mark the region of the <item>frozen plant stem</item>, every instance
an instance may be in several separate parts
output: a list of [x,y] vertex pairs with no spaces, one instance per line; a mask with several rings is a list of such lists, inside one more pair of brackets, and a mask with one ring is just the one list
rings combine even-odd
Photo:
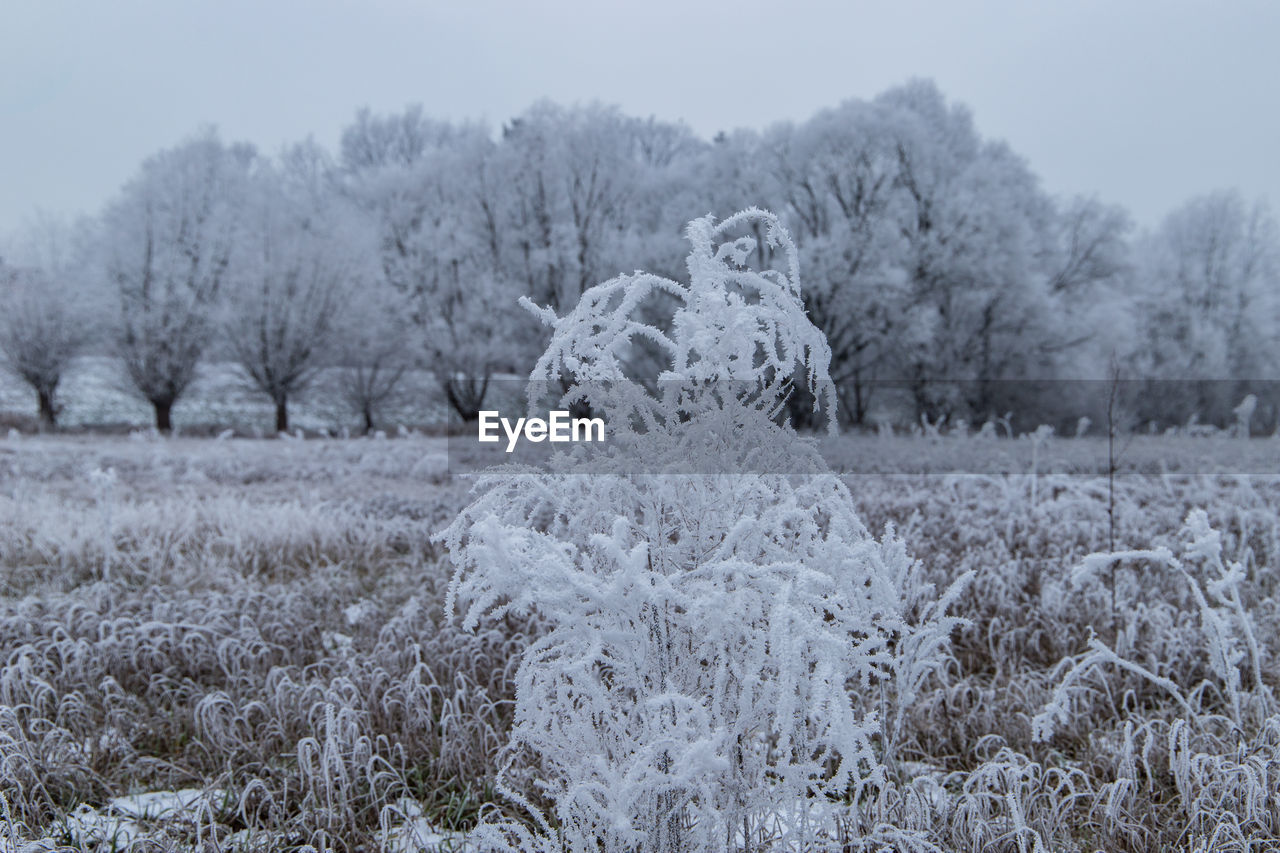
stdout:
[[[1119,385],[1119,366],[1113,354],[1111,365],[1107,407],[1108,474],[1107,501],[1108,527],[1108,551],[1113,553],[1115,549],[1115,484],[1116,462],[1115,448],[1116,426],[1116,408]],[[1109,587],[1111,603],[1111,625],[1113,642],[1118,632],[1117,581],[1118,561],[1112,561],[1109,568]]]

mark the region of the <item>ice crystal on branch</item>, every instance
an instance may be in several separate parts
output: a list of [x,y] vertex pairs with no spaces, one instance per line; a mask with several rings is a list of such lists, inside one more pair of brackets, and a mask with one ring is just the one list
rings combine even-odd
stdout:
[[[653,429],[673,416],[682,421],[705,411],[721,410],[731,397],[749,409],[774,414],[784,405],[796,369],[800,367],[818,405],[825,404],[828,426],[834,428],[834,394],[828,370],[831,353],[824,335],[809,321],[801,299],[797,250],[788,232],[773,215],[753,207],[719,223],[709,216],[690,222],[685,233],[693,249],[688,257],[689,285],[646,273],[625,274],[586,291],[576,307],[561,319],[524,297],[521,301],[553,328],[553,338],[534,368],[530,383],[530,401],[541,398],[551,383],[570,377],[562,403],[583,401],[616,416],[633,416],[643,428]],[[786,270],[752,270],[745,264],[760,248],[753,237],[729,237],[736,230],[752,224],[761,228],[766,249],[783,252]],[[631,365],[638,347],[652,351],[664,368],[654,376],[636,377]],[[675,304],[663,328],[648,321],[655,305]]]

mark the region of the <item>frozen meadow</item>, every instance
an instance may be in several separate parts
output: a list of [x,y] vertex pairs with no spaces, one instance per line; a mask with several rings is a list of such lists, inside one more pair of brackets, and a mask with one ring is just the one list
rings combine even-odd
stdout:
[[[449,474],[445,440],[428,438],[289,441],[139,438],[14,437],[0,443],[0,562],[4,566],[0,674],[0,836],[11,849],[157,850],[426,849],[457,843],[485,808],[522,816],[491,787],[501,761],[536,802],[534,756],[506,754],[518,655],[545,630],[540,618],[500,617],[468,632],[442,609],[452,566],[432,537],[466,504],[470,480]],[[1280,710],[1275,702],[1280,544],[1280,481],[1274,477],[1175,471],[1188,450],[1177,439],[1151,438],[1132,456],[1156,460],[1166,445],[1169,473],[1123,473],[1115,479],[1114,548],[1131,553],[1119,563],[1086,556],[1109,548],[1108,482],[1075,467],[1090,440],[1053,439],[1039,459],[1040,471],[949,474],[1016,442],[869,436],[829,438],[828,456],[924,473],[846,475],[859,517],[878,534],[891,524],[919,564],[920,581],[943,589],[967,571],[975,574],[949,612],[968,621],[953,631],[946,664],[925,676],[907,710],[885,775],[848,797],[844,849],[961,850],[1264,850],[1280,833]],[[1238,440],[1201,438],[1197,465],[1238,452]],[[893,705],[893,696],[853,690],[854,703],[871,709]],[[1257,438],[1246,445],[1263,460],[1275,444]],[[742,849],[769,849],[767,836],[742,840]]]

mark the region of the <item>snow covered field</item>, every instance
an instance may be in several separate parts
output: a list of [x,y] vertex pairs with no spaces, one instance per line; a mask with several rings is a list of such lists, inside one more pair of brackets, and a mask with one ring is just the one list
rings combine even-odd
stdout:
[[[449,558],[429,539],[462,507],[470,484],[449,473],[444,439],[270,441],[77,437],[0,439],[0,836],[11,849],[160,850],[433,849],[472,825],[485,803],[516,814],[491,788],[511,720],[516,656],[540,630],[539,621],[506,617],[468,633],[441,615]],[[970,569],[976,576],[950,611],[970,621],[953,633],[949,662],[920,685],[884,782],[853,798],[849,832],[901,850],[1260,850],[1280,833],[1280,726],[1276,636],[1280,635],[1280,479],[1204,473],[1210,459],[1240,452],[1237,442],[1201,439],[1195,465],[1177,439],[1147,439],[1136,458],[1156,460],[1165,441],[1168,474],[1118,476],[1111,529],[1107,480],[1071,472],[1071,439],[1049,445],[1039,469],[950,475],[945,470],[985,468],[971,454],[1015,451],[1017,442],[843,438],[827,455],[915,471],[927,459],[931,475],[846,477],[862,520],[878,533],[891,523],[938,589]],[[534,769],[517,754],[513,777],[533,797]],[[1084,561],[1112,538],[1124,561]],[[1270,440],[1253,440],[1244,452],[1261,461],[1274,453]],[[854,701],[873,708],[889,698],[853,690]]]

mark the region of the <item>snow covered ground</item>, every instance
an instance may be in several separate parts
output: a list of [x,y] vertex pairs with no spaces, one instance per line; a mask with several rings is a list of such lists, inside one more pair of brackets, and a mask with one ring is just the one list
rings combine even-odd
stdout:
[[[487,803],[520,814],[491,787],[499,762],[515,758],[514,781],[536,799],[537,768],[502,752],[511,720],[514,661],[539,630],[538,622],[507,617],[470,634],[441,616],[449,559],[430,539],[463,505],[470,483],[448,471],[447,441],[437,438],[262,440],[78,436],[0,438],[0,833],[12,849],[151,850],[268,850],[333,847],[407,851],[454,845]],[[1018,443],[864,437],[835,439],[829,457],[932,474],[847,476],[861,519],[877,533],[891,522],[937,588],[969,569],[976,577],[952,611],[971,622],[952,636],[952,660],[922,684],[884,786],[864,796],[848,827],[893,849],[1002,850],[1263,849],[1280,824],[1280,728],[1276,636],[1280,636],[1280,478],[1239,473],[1239,459],[1272,459],[1273,441],[1196,440],[1146,438],[1128,451],[1151,474],[1122,473],[1113,490],[1075,455],[1097,446],[1061,439],[1044,447],[1034,476]],[[1120,551],[1178,554],[1182,569],[1151,556],[1077,573],[1086,556],[1113,545]],[[1048,740],[1037,740],[1031,723],[1048,708],[1063,712]],[[1089,658],[1092,638],[1146,673]],[[1228,584],[1204,553],[1216,540],[1224,567],[1240,566]],[[1217,539],[1183,526],[1198,508]],[[1004,454],[1008,472],[982,461]],[[1233,584],[1241,607],[1221,602]]]

